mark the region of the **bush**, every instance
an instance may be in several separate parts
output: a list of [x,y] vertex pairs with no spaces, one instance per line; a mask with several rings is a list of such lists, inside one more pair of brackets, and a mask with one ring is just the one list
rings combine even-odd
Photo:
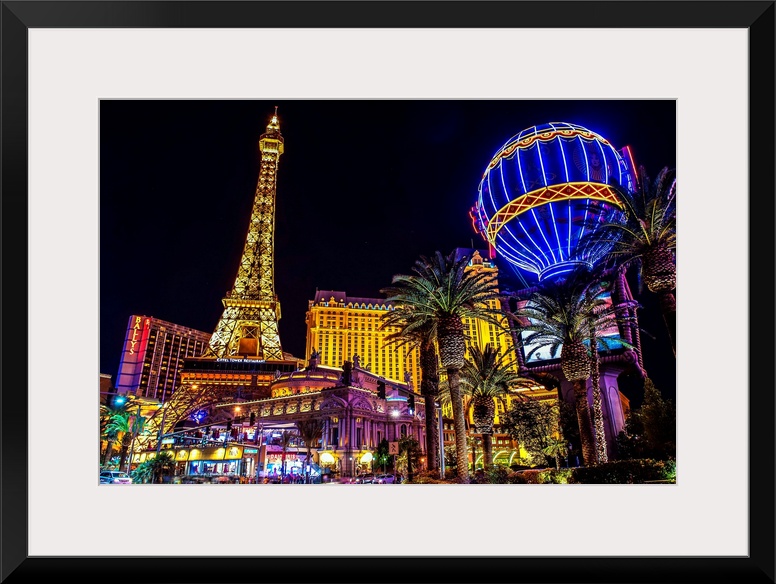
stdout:
[[538,477],[540,484],[564,484],[573,483],[573,469],[569,468],[563,468],[561,469],[546,469],[539,472]]
[[492,465],[485,473],[485,478],[487,483],[494,484],[507,484],[507,479],[509,472],[506,467],[498,465]]
[[540,470],[533,469],[529,469],[521,472],[521,474],[527,484],[540,484],[539,478]]
[[636,460],[627,460],[615,461],[595,466],[573,468],[572,473],[573,482],[583,484],[642,484],[650,481],[671,480],[675,480],[675,461],[658,461],[651,459],[638,459]]
[[507,475],[507,484],[526,484],[527,482],[526,478],[523,475],[523,473],[517,472],[512,472]]

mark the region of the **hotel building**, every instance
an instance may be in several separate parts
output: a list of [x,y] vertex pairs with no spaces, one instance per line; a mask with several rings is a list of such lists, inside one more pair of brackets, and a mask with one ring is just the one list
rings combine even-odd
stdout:
[[117,377],[116,390],[118,394],[128,394],[161,402],[167,401],[180,383],[180,375],[184,358],[199,357],[208,345],[211,334],[148,316],[132,315],[129,319]]

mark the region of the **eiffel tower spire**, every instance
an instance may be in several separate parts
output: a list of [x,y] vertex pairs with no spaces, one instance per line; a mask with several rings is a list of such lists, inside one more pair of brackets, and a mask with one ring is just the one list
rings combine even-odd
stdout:
[[269,360],[283,360],[283,355],[278,330],[280,307],[274,288],[274,240],[276,183],[279,158],[284,153],[284,140],[281,133],[276,109],[259,141],[261,160],[256,192],[244,248],[233,287],[222,300],[224,310],[212,336],[205,356],[221,358],[241,356]]

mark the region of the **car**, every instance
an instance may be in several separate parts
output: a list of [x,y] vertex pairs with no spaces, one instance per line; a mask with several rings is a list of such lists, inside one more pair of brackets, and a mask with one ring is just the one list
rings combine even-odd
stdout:
[[374,483],[375,475],[370,473],[368,474],[361,475],[355,478],[354,483],[357,484],[369,484]]
[[126,472],[115,470],[100,471],[100,484],[132,484],[132,479]]
[[395,476],[391,474],[380,474],[375,477],[374,482],[376,484],[393,484],[395,481]]

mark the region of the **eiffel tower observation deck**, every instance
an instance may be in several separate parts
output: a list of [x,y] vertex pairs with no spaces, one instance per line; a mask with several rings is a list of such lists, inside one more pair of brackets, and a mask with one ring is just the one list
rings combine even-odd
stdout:
[[181,376],[181,383],[173,395],[146,423],[146,431],[136,439],[135,453],[145,450],[160,437],[172,431],[177,423],[200,411],[199,423],[209,423],[208,415],[218,403],[260,398],[269,396],[269,385],[279,374],[296,370],[303,362],[283,352],[279,334],[280,304],[275,293],[274,278],[274,243],[276,186],[279,160],[284,151],[284,142],[276,109],[259,141],[260,167],[254,201],[244,246],[233,287],[222,300],[224,309],[202,357],[185,359]]

